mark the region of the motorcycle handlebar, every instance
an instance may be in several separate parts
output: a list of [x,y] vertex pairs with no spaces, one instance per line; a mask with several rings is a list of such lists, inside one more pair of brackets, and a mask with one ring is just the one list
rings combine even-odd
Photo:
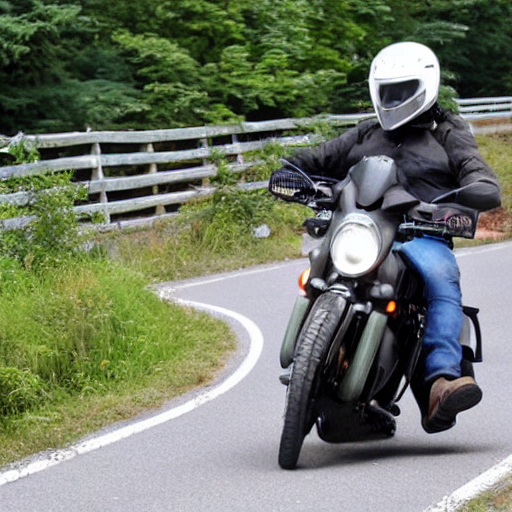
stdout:
[[415,236],[426,234],[448,238],[457,237],[470,238],[474,238],[477,225],[479,212],[477,210],[453,203],[436,204],[421,202],[419,204],[410,209],[406,216],[407,221],[399,225],[399,232],[403,234],[407,234]]

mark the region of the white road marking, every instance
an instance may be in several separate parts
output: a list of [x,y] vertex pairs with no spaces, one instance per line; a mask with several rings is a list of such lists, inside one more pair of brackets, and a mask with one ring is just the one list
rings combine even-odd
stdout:
[[269,266],[263,266],[250,270],[243,269],[238,272],[233,272],[223,275],[215,277],[201,279],[196,281],[194,280],[182,283],[178,283],[170,286],[164,285],[157,286],[157,288],[161,288],[166,296],[178,290],[205,285],[239,277],[243,275],[246,276],[261,273],[266,273],[270,271],[281,269],[282,267],[291,263],[302,262],[306,260],[292,260]]
[[423,512],[456,512],[461,506],[483,493],[491,490],[498,482],[512,473],[512,456],[509,457],[477,477],[457,490],[449,496],[445,496],[438,504],[430,506]]
[[495,243],[487,245],[471,247],[456,249],[454,252],[455,256],[458,258],[470,255],[479,254],[496,251],[509,248],[512,246],[512,242],[504,242],[500,243]]
[[75,457],[101,448],[179,417],[216,398],[234,387],[248,375],[259,359],[263,348],[263,336],[256,324],[249,319],[237,313],[220,307],[189,301],[177,300],[178,303],[197,309],[218,314],[236,321],[246,330],[250,338],[249,352],[235,372],[217,386],[202,393],[191,400],[181,405],[150,418],[130,424],[116,430],[52,453],[44,459],[29,463],[23,467],[13,469],[0,473],[0,486],[44,470]]
[[[178,300],[177,302],[194,308],[214,312],[231,318],[240,323],[248,333],[251,339],[249,353],[236,371],[218,386],[177,407],[153,417],[127,426],[112,432],[70,447],[70,448],[54,452],[45,459],[30,463],[23,468],[10,470],[0,473],[0,486],[41,471],[82,454],[90,452],[176,418],[225,393],[246,377],[258,361],[263,348],[263,335],[257,326],[249,319],[235,312],[223,308],[190,301]],[[504,477],[512,473],[512,455],[448,496],[444,497],[442,501],[428,508],[423,512],[455,512],[461,505],[489,489]],[[456,257],[462,257],[472,254],[489,252],[507,248],[512,245],[512,241],[484,246],[459,249],[455,251]],[[248,273],[242,271],[238,273],[179,285],[173,288],[160,289],[159,294],[164,297],[176,290],[220,281]],[[249,273],[266,272],[290,263],[290,261],[279,265],[254,270]]]
[[[512,455],[499,463],[444,498],[438,503],[427,508],[424,512],[455,512],[466,503],[470,501],[486,491],[490,491],[500,480],[512,474]],[[485,253],[510,248],[512,244],[511,242],[504,242],[481,246],[456,250],[455,254],[457,258],[463,257],[468,255]]]

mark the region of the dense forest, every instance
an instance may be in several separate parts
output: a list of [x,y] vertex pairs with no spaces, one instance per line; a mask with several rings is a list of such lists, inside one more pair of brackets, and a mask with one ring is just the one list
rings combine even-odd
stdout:
[[21,130],[30,133],[93,129],[151,129],[252,120],[360,111],[370,107],[366,82],[370,60],[383,45],[407,39],[428,44],[437,54],[442,64],[444,91],[462,97],[512,95],[512,2],[508,0],[167,0],[0,0],[0,134],[12,135]]

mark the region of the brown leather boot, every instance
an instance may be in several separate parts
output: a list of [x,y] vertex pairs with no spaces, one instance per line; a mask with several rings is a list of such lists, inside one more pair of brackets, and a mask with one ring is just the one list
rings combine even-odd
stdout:
[[432,386],[430,393],[428,415],[422,418],[422,426],[427,433],[437,433],[448,429],[454,426],[456,422],[456,415],[460,412],[467,410],[479,403],[482,397],[482,391],[473,378],[466,376],[450,381],[442,377],[437,379]]

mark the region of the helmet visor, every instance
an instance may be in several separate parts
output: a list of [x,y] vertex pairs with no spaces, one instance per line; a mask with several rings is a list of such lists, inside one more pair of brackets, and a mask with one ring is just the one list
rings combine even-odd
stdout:
[[425,102],[425,91],[422,91],[419,95],[397,106],[389,108],[381,108],[377,107],[377,111],[380,123],[384,130],[392,130],[404,124],[410,120],[416,117],[423,106]]
[[380,103],[384,109],[391,109],[399,106],[414,96],[418,90],[420,85],[420,81],[415,79],[397,83],[383,84],[379,86]]

